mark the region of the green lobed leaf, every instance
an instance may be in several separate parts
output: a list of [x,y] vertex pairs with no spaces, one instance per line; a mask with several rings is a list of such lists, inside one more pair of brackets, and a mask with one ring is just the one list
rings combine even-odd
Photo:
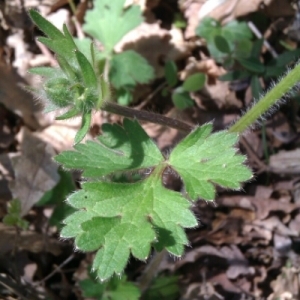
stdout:
[[94,6],[93,10],[87,11],[85,18],[85,24],[83,27],[84,30],[93,37],[101,42],[104,46],[107,53],[111,52],[116,44],[130,31],[142,23],[143,19],[141,10],[139,6],[133,5],[126,9],[124,9],[125,0],[96,0],[94,2]]
[[243,164],[245,157],[241,155],[236,154],[236,150],[234,146],[238,139],[238,135],[233,133],[229,133],[225,131],[211,134],[212,128],[212,123],[199,127],[187,136],[172,152],[169,158],[170,165],[176,170],[183,180],[185,187],[187,193],[192,200],[196,200],[200,198],[207,200],[215,200],[215,183],[223,187],[234,189],[239,189],[241,182],[248,180],[252,177],[251,171]]
[[[188,242],[184,229],[197,226],[197,221],[190,209],[190,202],[180,193],[165,188],[162,183],[163,172],[168,168],[175,170],[182,178],[188,197],[194,200],[200,197],[207,200],[215,199],[215,184],[230,188],[239,189],[241,182],[251,178],[251,171],[243,165],[245,157],[237,154],[234,146],[239,136],[224,131],[212,134],[212,124],[207,124],[195,130],[176,146],[168,159],[164,158],[159,150],[136,121],[124,120],[124,128],[117,125],[106,124],[103,128],[103,136],[99,137],[98,142],[89,142],[75,146],[76,151],[66,151],[56,157],[57,161],[63,163],[66,168],[83,169],[85,177],[96,177],[93,181],[89,181],[82,184],[82,189],[71,195],[67,200],[68,204],[77,211],[64,220],[65,225],[61,232],[62,238],[75,238],[76,248],[85,251],[92,251],[97,250],[93,265],[98,277],[103,280],[123,271],[131,254],[139,260],[145,260],[148,256],[152,246],[159,251],[165,248],[174,255],[180,256]],[[122,172],[148,168],[150,175],[138,178],[131,183],[125,183],[122,179],[115,183],[111,179]]]
[[[183,227],[195,227],[198,223],[189,208],[191,204],[179,193],[166,189],[162,184],[161,178],[153,172],[146,180],[131,184],[104,182],[88,182],[83,184],[83,189],[70,196],[67,201],[73,208],[80,209],[75,218],[71,216],[64,221],[66,225],[61,233],[62,237],[76,236],[75,243],[78,248],[84,251],[91,251],[99,248],[93,266],[99,278],[106,279],[113,275],[121,273],[127,263],[130,254],[141,260],[145,260],[149,255],[152,243],[158,240],[170,253],[179,256],[183,254],[183,246],[188,243]],[[156,230],[158,228],[163,232],[168,232],[170,238],[166,240],[159,237]]]
[[84,170],[83,177],[97,177],[111,174],[118,171],[133,170],[150,167],[158,164],[163,160],[163,156],[157,147],[144,131],[137,121],[131,121],[127,119],[124,121],[123,128],[118,125],[104,124],[102,127],[103,135],[98,137],[98,142],[89,141],[85,144],[79,144],[74,147],[76,151],[65,151],[55,157],[56,161],[64,165],[64,167],[71,169],[80,169]]
[[134,86],[138,83],[146,83],[153,79],[154,75],[154,71],[145,58],[144,58],[136,52],[132,50],[128,50],[121,53],[114,55],[111,61],[110,70],[110,76],[111,82],[114,86],[114,87],[118,89],[122,87],[130,86],[130,87]]

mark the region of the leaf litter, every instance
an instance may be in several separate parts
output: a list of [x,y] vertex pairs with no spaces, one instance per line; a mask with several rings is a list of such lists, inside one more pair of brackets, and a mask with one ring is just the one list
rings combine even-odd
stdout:
[[[191,245],[186,250],[186,254],[180,261],[174,262],[166,257],[166,263],[161,265],[160,272],[180,274],[183,299],[297,299],[299,295],[299,228],[300,224],[299,209],[299,157],[297,147],[299,143],[299,117],[297,113],[292,117],[286,111],[291,108],[288,104],[286,108],[271,117],[271,121],[279,120],[283,126],[267,124],[267,141],[263,141],[260,129],[255,130],[244,137],[255,151],[248,153],[249,148],[241,147],[249,156],[248,162],[253,168],[261,170],[253,181],[246,186],[243,194],[219,189],[217,198],[214,205],[199,201],[194,208],[200,227],[186,231]],[[171,58],[184,65],[181,72],[188,66],[188,59],[196,57],[197,70],[203,71],[214,80],[207,82],[207,95],[195,92],[193,98],[198,105],[183,112],[170,111],[170,100],[161,97],[160,93],[154,94],[142,109],[154,110],[188,119],[193,124],[203,123],[215,119],[216,128],[223,128],[229,125],[237,114],[234,110],[239,110],[251,98],[251,90],[247,88],[248,100],[233,92],[228,84],[222,85],[217,78],[223,72],[199,51],[195,53],[194,49],[195,29],[204,11],[204,1],[179,1],[180,12],[185,16],[188,26],[183,31],[183,35],[173,44],[174,35],[170,27],[161,27],[159,22],[164,22],[169,8],[164,3],[173,1],[155,1],[151,4],[140,1],[142,10],[147,12],[154,23],[143,22],[140,26],[144,29],[136,33],[128,34],[127,41],[121,41],[120,49],[134,49],[146,57],[158,75],[156,80],[161,80],[162,70],[161,59]],[[2,124],[1,132],[6,134],[1,141],[1,155],[8,154],[10,158],[25,147],[25,142],[17,139],[16,135],[22,127],[32,130],[40,130],[39,135],[49,144],[53,144],[54,139],[58,139],[55,148],[58,152],[71,147],[72,136],[74,131],[72,122],[68,124],[54,123],[39,113],[34,100],[17,86],[22,79],[11,73],[9,66],[14,64],[18,71],[24,75],[24,66],[29,65],[40,54],[33,42],[25,38],[29,31],[26,26],[20,25],[28,21],[20,9],[18,1],[4,1],[1,7],[5,11],[4,19],[1,23],[1,31],[11,38],[16,31],[25,46],[23,54],[19,52],[1,36],[0,46],[1,70],[4,74],[1,87],[4,96],[1,101],[6,111],[13,114],[6,117],[17,122],[21,119],[20,125],[14,126],[12,122]],[[17,249],[16,257],[25,251],[27,256],[31,253],[45,257],[47,250],[53,254],[46,266],[34,259],[37,266],[34,276],[30,275],[31,280],[41,280],[49,274],[53,263],[59,265],[67,258],[59,251],[66,248],[64,242],[52,239],[57,235],[56,227],[47,227],[48,208],[30,206],[37,201],[34,197],[29,197],[31,202],[26,219],[32,222],[28,232],[22,233],[17,244],[11,243],[18,233],[1,225],[1,254],[10,255]],[[224,22],[248,15],[260,9],[255,1],[223,1],[221,6],[212,8],[207,0],[206,9],[210,15]],[[170,134],[163,127],[158,129],[151,124],[143,124],[147,131],[161,147],[174,148],[179,139],[176,132]],[[265,1],[266,15],[276,18],[281,17],[288,18],[294,15],[294,7],[285,1]],[[44,15],[51,13],[51,7],[58,11],[67,1],[42,1],[38,3],[34,1],[25,1],[25,5],[40,9]],[[73,279],[61,268],[63,279],[55,279],[58,284],[68,289],[67,295],[74,295],[73,291],[69,284]],[[1,159],[1,179],[6,186],[14,179],[7,172],[7,160]],[[1,208],[5,209],[7,201],[13,197],[7,187],[1,190]],[[76,269],[86,258],[77,253],[72,265]],[[109,117],[102,114],[92,125],[100,127],[101,123]],[[31,142],[33,155],[38,155],[37,147],[39,143]],[[264,159],[266,146],[270,151],[269,161]],[[21,175],[26,176],[32,168],[26,167]],[[139,271],[135,270],[130,279],[136,279]],[[40,273],[44,266],[49,269],[49,273]],[[143,100],[138,96],[134,101],[137,105]],[[73,248],[66,242],[68,254]],[[268,168],[264,170],[259,163],[263,162]],[[64,129],[66,135],[57,138]],[[54,292],[63,296],[57,289],[53,288]],[[13,167],[15,173],[21,165]],[[150,92],[155,86],[150,84]],[[53,164],[49,160],[48,167]],[[41,184],[37,190],[43,189]],[[6,132],[5,125],[10,131]],[[162,135],[165,130],[168,134]]]

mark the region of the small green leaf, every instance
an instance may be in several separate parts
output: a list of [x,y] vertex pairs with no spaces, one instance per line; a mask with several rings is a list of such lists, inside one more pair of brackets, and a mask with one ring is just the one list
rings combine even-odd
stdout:
[[222,27],[220,22],[210,17],[204,17],[200,22],[200,23],[196,29],[196,34],[201,37],[207,39],[209,39],[213,37],[217,34],[221,34],[221,31]]
[[152,67],[148,64],[147,60],[140,55],[136,52],[132,50],[128,50],[118,54],[114,55],[111,61],[110,72],[110,78],[112,83],[114,87],[118,89],[122,87],[130,87],[134,86],[138,83],[146,83],[150,81],[154,76],[154,71]]
[[91,121],[92,115],[91,111],[89,112],[87,112],[82,115],[82,123],[81,127],[77,133],[74,139],[74,143],[75,145],[81,142],[88,132],[90,128]]
[[212,128],[212,124],[208,124],[199,127],[187,136],[172,152],[169,159],[170,164],[180,175],[184,183],[186,191],[190,198],[194,200],[201,198],[210,201],[215,199],[215,190],[214,183],[227,188],[236,189],[240,189],[240,183],[250,179],[252,175],[250,170],[243,164],[245,157],[241,155],[235,154],[236,150],[234,146],[238,138],[237,134],[230,133],[223,131],[211,134]]
[[34,10],[30,10],[29,13],[30,16],[33,21],[49,38],[54,39],[60,39],[64,38],[64,37],[61,31],[59,30],[51,23],[43,17],[36,11]]
[[[234,53],[235,57],[237,57],[246,58],[250,56],[251,52],[252,49],[253,51],[253,42],[250,40],[245,39],[241,39],[235,42],[235,48]],[[259,55],[255,56],[253,54],[253,57],[259,57]]]
[[182,110],[193,106],[194,104],[194,100],[190,98],[189,92],[183,91],[181,89],[179,90],[175,90],[172,95],[172,100],[176,108],[180,109]]
[[28,221],[24,220],[21,215],[22,211],[22,208],[20,200],[16,199],[12,199],[8,204],[8,211],[7,215],[4,216],[3,220],[3,224],[7,225],[8,226],[16,226],[20,228],[25,230],[27,229],[29,225]]
[[116,44],[120,41],[123,36],[136,27],[142,23],[143,19],[141,10],[139,6],[135,5],[131,6],[126,9],[124,9],[125,0],[96,0],[94,2],[94,6],[93,10],[87,11],[85,18],[85,24],[83,27],[84,31],[91,35],[93,37],[101,42],[104,46],[107,53],[111,52]]
[[228,55],[231,51],[230,47],[227,41],[224,37],[220,35],[216,35],[214,38],[214,42],[218,50],[224,53],[228,53]]
[[250,58],[237,58],[238,62],[244,67],[248,70],[253,72],[256,73],[260,74],[264,72],[265,71],[265,67],[259,60],[259,59],[252,57],[248,57]]
[[50,49],[56,53],[63,57],[72,65],[75,58],[74,55],[74,50],[77,48],[70,33],[64,24],[63,29],[64,34],[59,30],[52,24],[43,17],[35,10],[30,10],[29,14],[34,22],[48,37],[48,38],[43,37],[39,37],[38,40],[45,45]]
[[82,290],[84,297],[95,298],[101,300],[136,300],[140,299],[141,295],[140,291],[133,283],[126,280],[126,276],[124,274],[121,278],[113,277],[108,281],[100,283],[92,279],[86,279],[79,282],[79,285]]
[[237,41],[243,39],[251,39],[253,36],[252,32],[248,26],[246,22],[240,22],[236,20],[233,20],[225,25],[222,29],[222,34],[225,38],[229,38],[231,40],[235,40]]
[[81,70],[81,76],[82,76],[85,87],[89,88],[93,88],[97,89],[97,78],[93,68],[91,64],[87,58],[79,51],[77,50],[75,53],[77,60]]
[[177,83],[178,82],[177,73],[177,67],[174,61],[167,61],[164,67],[164,68],[166,79],[167,82],[170,87],[174,87]]
[[68,61],[68,60],[63,57],[64,56],[58,55],[57,54],[56,58],[59,65],[62,71],[64,72],[65,76],[67,76],[69,80],[76,82],[77,80],[76,72],[75,71],[73,67],[72,68]]
[[195,73],[187,78],[184,82],[183,85],[183,89],[186,91],[192,92],[195,91],[202,89],[205,83],[206,77],[204,73]]

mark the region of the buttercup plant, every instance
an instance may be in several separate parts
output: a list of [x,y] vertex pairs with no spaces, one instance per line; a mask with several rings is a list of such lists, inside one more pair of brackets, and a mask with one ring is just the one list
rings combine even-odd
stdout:
[[[185,123],[149,112],[139,111],[110,102],[112,86],[116,88],[123,78],[134,72],[143,74],[141,82],[138,75],[130,79],[133,83],[150,81],[151,68],[140,55],[130,50],[119,54],[114,53],[113,48],[121,38],[140,23],[142,18],[140,9],[134,5],[124,10],[124,0],[96,0],[93,11],[87,12],[84,30],[103,44],[104,50],[100,53],[91,42],[88,52],[80,43],[75,43],[65,25],[62,33],[34,10],[29,12],[33,21],[47,36],[38,40],[54,51],[57,57],[59,68],[35,68],[30,72],[43,76],[45,80],[41,88],[35,92],[47,101],[47,110],[65,108],[69,110],[58,118],[65,119],[78,115],[82,115],[82,125],[75,138],[74,150],[62,152],[54,158],[66,169],[80,169],[86,181],[82,183],[82,189],[70,195],[67,199],[68,204],[76,210],[64,220],[64,226],[61,232],[62,238],[74,238],[76,249],[83,251],[97,251],[92,267],[100,280],[106,280],[113,275],[122,273],[131,255],[138,259],[145,261],[149,256],[152,247],[158,251],[165,249],[174,256],[180,257],[184,251],[184,246],[189,244],[184,228],[195,228],[198,223],[190,208],[197,199],[214,201],[216,193],[215,185],[237,190],[241,188],[241,184],[252,177],[252,173],[244,164],[246,157],[238,154],[235,146],[241,133],[252,124],[300,80],[299,65],[282,79],[272,90],[236,123],[228,130],[212,133],[213,127],[211,123],[193,128]],[[173,127],[190,132],[167,156],[163,154],[139,124],[137,120],[145,120]],[[92,112],[99,109],[125,116],[134,120],[124,119],[123,126],[108,124],[102,124],[102,134],[96,140],[80,143],[89,129]],[[165,188],[162,179],[164,174],[171,171],[181,177],[184,187],[184,192],[178,192]],[[117,175],[146,171],[148,173],[133,183],[119,182],[115,180]],[[136,67],[135,61],[144,68]]]

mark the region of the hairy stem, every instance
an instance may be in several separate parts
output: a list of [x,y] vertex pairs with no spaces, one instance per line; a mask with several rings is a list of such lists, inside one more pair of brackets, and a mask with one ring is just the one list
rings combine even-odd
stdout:
[[249,127],[256,122],[258,118],[268,111],[271,107],[285,95],[291,91],[294,87],[300,80],[300,63],[298,63],[294,69],[290,71],[283,77],[279,81],[271,90],[266,93],[264,97],[263,97],[242,117],[232,126],[229,129],[230,132],[234,132],[241,133],[245,131]]
[[143,121],[147,121],[158,124],[167,126],[178,129],[184,131],[190,132],[194,128],[193,126],[178,120],[161,115],[147,111],[142,110],[138,110],[123,106],[121,106],[113,102],[104,102],[102,106],[101,105],[101,109],[111,113],[117,114],[126,117]]

